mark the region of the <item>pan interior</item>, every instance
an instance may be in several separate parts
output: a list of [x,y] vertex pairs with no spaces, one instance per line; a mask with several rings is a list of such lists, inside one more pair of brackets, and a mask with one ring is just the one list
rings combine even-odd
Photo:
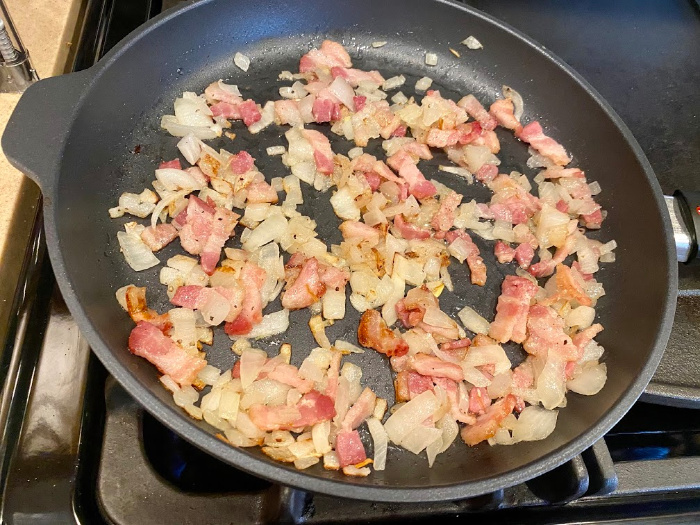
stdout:
[[[208,441],[199,428],[213,431],[182,414],[158,382],[155,368],[128,353],[126,343],[132,323],[114,300],[115,289],[130,283],[149,288],[149,304],[161,312],[170,308],[164,288],[158,281],[159,267],[136,274],[125,265],[115,235],[129,219],[110,220],[107,211],[124,191],[138,192],[149,185],[158,162],[176,157],[176,140],[158,128],[161,115],[172,113],[172,102],[182,91],[202,92],[208,83],[220,78],[238,85],[244,95],[260,102],[277,98],[280,70],[297,70],[299,57],[326,37],[341,41],[349,50],[356,68],[380,70],[385,78],[401,73],[408,77],[402,91],[411,96],[415,80],[429,75],[443,95],[454,98],[472,92],[484,103],[490,103],[506,83],[521,93],[525,102],[524,122],[539,119],[547,133],[564,144],[590,179],[599,181],[604,192],[597,198],[609,213],[602,230],[591,237],[618,241],[617,262],[603,267],[598,276],[608,292],[598,306],[599,319],[606,329],[598,339],[606,349],[609,380],[602,392],[590,398],[569,394],[567,407],[561,410],[556,431],[545,441],[492,448],[485,444],[469,449],[458,439],[430,470],[424,457],[391,448],[386,470],[362,479],[349,479],[317,466],[305,471],[310,488],[324,490],[313,479],[329,479],[367,487],[427,489],[476,482],[489,483],[548,456],[551,466],[566,459],[555,454],[601,423],[634,382],[653,353],[664,316],[671,279],[660,213],[644,169],[625,137],[588,91],[535,47],[480,16],[443,3],[422,1],[333,3],[311,0],[280,9],[278,2],[206,2],[185,10],[165,23],[156,24],[136,40],[112,53],[102,66],[69,137],[53,209],[68,285],[63,287],[80,305],[77,316],[97,353],[117,379],[134,378],[139,386],[129,389],[144,402],[143,390],[160,399],[160,410],[189,423],[188,437],[203,446]],[[466,268],[453,261],[451,268],[456,293],[445,292],[440,298],[442,307],[452,315],[467,304],[492,320],[503,275],[515,272],[512,265],[498,265],[493,255],[493,244],[476,238],[490,273],[484,288],[470,285]],[[274,125],[255,137],[234,122],[236,140],[225,138],[210,143],[216,148],[250,151],[267,179],[288,174],[279,157],[267,157],[265,147],[286,143],[282,128]],[[329,194],[318,194],[306,186],[301,212],[317,220],[320,237],[329,244],[339,242],[338,221],[328,203]],[[345,358],[363,367],[365,384],[392,402],[393,392],[389,363],[373,351]],[[291,342],[297,365],[314,344],[307,326],[308,311],[292,312],[290,330],[283,336],[259,344],[274,353],[282,342]],[[465,195],[465,200],[489,201],[489,190],[436,172],[444,157],[437,155],[433,161],[420,163],[423,172]],[[527,148],[500,130],[502,173],[517,169],[533,176],[525,167]],[[256,450],[216,449],[222,459],[250,470],[270,461]],[[223,369],[236,361],[224,332],[216,331],[214,347],[207,352],[210,363]],[[347,318],[328,329],[330,339],[341,338],[356,343],[355,331],[359,316],[348,303]],[[234,67],[232,57],[237,50],[252,58],[248,74]],[[473,52],[458,43],[472,33],[481,40],[485,49]],[[345,153],[352,145],[320,126],[329,135],[335,152]],[[162,262],[181,250],[177,241],[158,254]],[[425,51],[438,54],[437,68],[424,65]],[[506,348],[514,360],[522,359],[520,348]],[[378,154],[381,144],[376,139],[367,151]],[[382,39],[389,43],[376,49],[369,44]],[[460,50],[461,59],[450,54],[449,47]],[[274,302],[265,312],[275,311],[280,305]],[[290,468],[277,463],[278,474]]]

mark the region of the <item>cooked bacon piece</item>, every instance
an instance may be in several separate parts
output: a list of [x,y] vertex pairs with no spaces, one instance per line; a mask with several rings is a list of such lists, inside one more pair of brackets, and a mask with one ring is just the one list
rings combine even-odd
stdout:
[[480,126],[485,130],[490,131],[494,129],[498,124],[497,120],[493,117],[473,95],[469,94],[461,99],[457,104],[461,108],[465,109],[470,116],[479,122]]
[[159,371],[169,376],[181,386],[190,385],[194,382],[198,374],[207,364],[206,360],[188,353],[152,324],[148,322],[142,321],[133,329],[129,337],[129,350],[134,354],[144,358],[157,367]]
[[525,243],[521,243],[515,251],[515,258],[521,268],[525,269],[529,267],[534,255],[534,250],[530,244]]
[[405,180],[408,185],[409,193],[419,199],[422,199],[430,197],[436,194],[437,190],[433,184],[425,178],[415,164],[405,162],[399,170],[399,176]]
[[471,340],[468,338],[459,339],[454,341],[447,342],[440,345],[440,350],[444,352],[448,352],[456,350],[465,350],[471,346]]
[[339,375],[340,373],[340,366],[342,355],[340,351],[336,351],[332,351],[331,362],[327,374],[327,385],[324,394],[326,395],[335,401],[337,392]]
[[[407,370],[399,370],[394,380],[395,397],[395,401],[398,403],[408,401],[411,399],[408,380],[410,372]],[[417,376],[422,377],[418,373]]]
[[316,169],[320,172],[327,175],[332,173],[334,168],[333,155],[329,140],[325,135],[315,130],[302,129],[301,131],[302,135],[310,144],[314,152],[314,160],[316,165]]
[[238,175],[243,174],[253,169],[255,160],[248,152],[244,151],[240,151],[239,153],[232,155],[229,161],[229,166],[233,173]]
[[392,221],[394,225],[404,239],[408,240],[419,239],[425,239],[430,238],[431,234],[429,230],[417,226],[405,220],[402,214],[397,214]]
[[528,219],[534,215],[541,207],[539,199],[527,191],[508,175],[498,175],[494,180],[488,183],[488,187],[494,192],[489,209],[494,215],[496,219],[509,221],[514,224],[526,223]]
[[394,356],[389,359],[391,367],[395,372],[399,372],[408,370],[409,364],[409,355],[403,355],[401,356]]
[[146,295],[146,287],[129,286],[126,291],[125,297],[126,309],[133,321],[138,324],[140,322],[145,321],[155,325],[155,326],[164,331],[170,328],[170,322],[168,314],[159,314],[147,306]]
[[492,154],[496,154],[500,152],[500,142],[495,132],[493,131],[482,130],[481,134],[472,141],[471,144],[479,146],[484,146],[488,148]]
[[[220,258],[221,250],[228,239],[231,235],[240,215],[221,207],[212,207],[194,195],[190,195],[183,225],[180,230],[180,238],[182,247],[191,254],[201,254],[201,261],[202,267],[207,274],[212,275]],[[181,223],[178,216],[174,222]]]
[[486,266],[483,260],[480,256],[480,251],[467,232],[463,230],[454,230],[445,233],[445,240],[451,245],[454,243],[466,244],[467,255],[466,260],[468,266],[470,270],[470,274],[471,283],[481,286],[485,284],[487,276]]
[[213,274],[219,261],[222,248],[232,234],[240,216],[233,212],[221,207],[217,207],[212,221],[212,230],[202,248],[201,255],[201,265],[204,271],[209,275]]
[[522,129],[522,125],[517,119],[514,114],[514,105],[511,99],[507,98],[505,99],[497,99],[490,107],[489,112],[498,122],[498,124],[507,129],[513,130],[518,134]]
[[278,203],[278,197],[277,193],[272,186],[265,181],[251,183],[247,187],[247,203]]
[[240,313],[245,296],[245,291],[241,286],[221,287],[216,287],[212,288],[195,285],[186,285],[178,288],[171,301],[173,305],[191,309],[206,310],[208,302],[217,300],[216,294],[226,299],[230,306],[229,313],[226,315],[225,322],[233,322]]
[[596,323],[574,335],[572,339],[573,344],[578,348],[580,353],[582,354],[584,349],[590,342],[594,338],[603,330],[603,325]]
[[[201,253],[203,245],[211,234],[213,229],[214,208],[203,201],[194,195],[190,195],[188,205],[186,209],[184,223],[180,231],[180,240],[183,248],[188,252],[195,255]],[[178,221],[179,215],[175,218]]]
[[408,351],[408,344],[401,338],[388,328],[386,323],[379,312],[375,310],[367,310],[363,314],[360,320],[358,328],[358,342],[363,346],[374,349],[390,357],[405,355]]
[[205,89],[205,96],[207,100],[212,106],[210,108],[214,116],[221,116],[231,119],[242,119],[247,127],[260,120],[262,116],[255,102],[251,100],[244,100],[240,97],[221,88],[218,82],[214,82]]
[[515,396],[509,394],[487,408],[484,414],[479,416],[473,425],[462,428],[461,432],[461,436],[464,442],[469,446],[473,446],[494,436],[504,418],[513,412],[517,400]]
[[341,44],[328,40],[322,42],[320,49],[313,49],[300,59],[299,71],[302,73],[309,72],[313,72],[318,69],[329,71],[334,67],[350,68],[352,64],[350,56]]
[[350,465],[354,465],[363,462],[366,458],[366,453],[358,432],[355,430],[350,431],[344,431],[337,434],[336,441],[336,450],[341,468]]
[[438,211],[434,216],[431,222],[431,226],[437,231],[447,232],[452,226],[455,219],[455,213],[463,198],[462,195],[453,191],[441,198],[440,203],[440,207]]
[[246,262],[241,270],[240,274],[239,281],[245,289],[245,296],[242,304],[240,313],[233,322],[227,322],[225,325],[225,332],[230,335],[246,335],[252,330],[253,326],[259,323],[262,319],[262,303],[261,290],[266,278],[266,271],[251,262]]
[[336,291],[343,290],[350,277],[349,273],[347,270],[335,268],[335,267],[319,263],[319,275],[322,283],[325,285],[327,289],[332,289]]
[[531,388],[534,384],[534,370],[530,358],[527,359],[514,369],[513,368],[512,384],[515,389],[522,390]]
[[315,122],[322,123],[331,122],[336,104],[331,99],[318,97],[313,101],[312,112]]
[[369,387],[365,387],[365,388],[353,405],[348,411],[342,423],[342,429],[345,431],[354,430],[372,414],[375,406],[377,396],[374,393]]
[[502,286],[502,292],[498,299],[495,320],[490,324],[489,336],[501,343],[511,340],[521,344],[526,338],[527,318],[531,300],[538,291],[538,286],[525,278],[510,275],[505,277]]
[[298,309],[307,307],[314,303],[325,294],[326,286],[321,280],[319,273],[319,264],[316,258],[312,257],[305,261],[298,276],[290,284],[288,280],[288,287],[282,297],[282,304],[284,308],[291,309]]
[[561,299],[573,300],[584,306],[592,306],[592,300],[585,292],[583,285],[583,279],[578,276],[575,271],[563,264],[558,264],[556,268],[556,274],[555,278],[557,286],[557,292],[556,296]]
[[406,328],[410,328],[418,325],[423,319],[426,309],[432,306],[437,308],[439,305],[437,298],[425,287],[417,287],[409,290],[405,297],[397,302],[395,307],[398,317]]
[[269,379],[274,380],[297,389],[303,394],[313,390],[314,382],[311,380],[302,378],[299,374],[297,367],[286,363],[278,363],[265,375]]
[[354,96],[353,98],[353,102],[355,106],[355,110],[357,111],[361,111],[364,107],[366,103],[367,97],[363,96]]
[[376,246],[380,240],[380,231],[362,222],[349,220],[340,224],[340,229],[342,233],[343,237],[346,241],[351,240],[354,242],[366,241],[372,246]]
[[301,417],[295,423],[295,427],[311,426],[322,421],[332,420],[336,414],[333,400],[329,397],[315,390],[311,390],[301,398],[297,405]]
[[453,146],[461,142],[465,134],[457,129],[451,129],[445,130],[437,128],[430,128],[426,137],[425,141],[427,145],[438,148],[444,148],[449,146]]
[[483,164],[475,174],[474,174],[477,180],[485,184],[490,182],[497,177],[498,173],[498,167],[494,165],[490,164]]
[[[384,79],[380,73],[376,70],[370,71],[366,71],[350,68],[345,68],[336,66],[336,67],[331,68],[331,74],[334,78],[341,77],[347,81],[352,87],[356,87],[361,83],[373,83],[379,86],[384,82]],[[356,109],[361,111],[361,107]]]
[[141,238],[152,251],[158,251],[163,248],[179,236],[179,231],[171,224],[162,223],[155,226],[149,226],[144,229],[141,234]]
[[593,212],[589,214],[581,215],[580,219],[582,223],[586,228],[593,229],[600,229],[603,219],[602,209],[598,209]]
[[293,406],[282,405],[274,406],[255,404],[249,408],[248,414],[252,422],[263,431],[286,430],[291,430],[313,425],[319,422],[332,419],[335,415],[335,410],[332,400],[327,396],[321,394],[315,390],[311,390],[301,398],[297,404]]
[[289,430],[295,428],[295,422],[300,419],[300,413],[297,407],[284,405],[271,406],[258,404],[254,404],[249,407],[248,414],[251,420],[257,427],[266,432],[280,430]]
[[458,381],[462,381],[464,377],[462,369],[460,365],[453,363],[447,362],[435,356],[420,353],[413,356],[410,361],[412,368],[421,375],[433,377],[442,377]]
[[551,138],[545,135],[539,122],[535,121],[522,128],[520,132],[515,135],[524,142],[529,143],[537,152],[553,161],[556,165],[564,166],[570,163],[571,159],[567,154],[563,146]]
[[484,286],[487,278],[487,273],[486,266],[483,260],[480,256],[476,255],[468,256],[466,260],[468,266],[470,270],[470,275],[471,283],[480,286]]
[[516,250],[500,240],[496,242],[494,249],[494,253],[499,263],[503,263],[502,264],[511,262],[515,256]]
[[576,359],[577,350],[571,339],[564,330],[564,321],[552,308],[538,304],[530,306],[527,324],[528,337],[523,344],[524,349],[531,355],[546,358],[553,356],[567,360]]
[[562,246],[557,249],[553,257],[547,260],[541,261],[529,267],[527,272],[536,277],[544,277],[552,275],[559,264],[563,262],[568,255],[572,252],[576,244],[577,236],[575,235],[569,235]]
[[485,413],[486,409],[491,405],[491,400],[488,394],[488,390],[484,387],[473,387],[469,393],[469,411],[474,414],[480,415]]
[[406,376],[408,391],[408,399],[412,399],[427,390],[432,390],[434,386],[432,378],[413,371],[407,371],[403,373],[408,375]]
[[166,169],[168,168],[181,170],[182,168],[180,160],[177,158],[170,161],[165,161],[161,162],[158,168],[159,169]]

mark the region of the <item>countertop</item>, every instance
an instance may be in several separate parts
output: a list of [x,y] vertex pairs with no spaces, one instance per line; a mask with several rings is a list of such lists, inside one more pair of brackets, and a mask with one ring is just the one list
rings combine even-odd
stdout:
[[[40,78],[62,74],[65,70],[82,7],[82,0],[4,0],[20,37],[29,53],[30,59]],[[9,164],[4,154],[0,154],[0,177],[2,188],[0,195],[0,344],[4,339],[4,333],[32,223],[39,195],[37,186]],[[19,94],[0,93],[0,135],[3,130],[19,98]]]

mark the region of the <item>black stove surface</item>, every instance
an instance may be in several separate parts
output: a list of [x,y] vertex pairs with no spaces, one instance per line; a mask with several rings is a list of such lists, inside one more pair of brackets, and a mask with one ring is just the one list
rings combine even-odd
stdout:
[[[2,523],[317,523],[462,521],[468,519],[514,523],[700,522],[700,411],[638,403],[601,442],[554,471],[522,485],[473,499],[429,504],[386,504],[354,501],[311,494],[265,481],[225,465],[184,441],[145,413],[107,373],[90,353],[57,294],[51,302],[48,327],[45,315],[36,316],[36,337],[30,341],[33,370],[26,373],[32,388],[27,394],[27,411],[19,425],[22,431],[4,469],[7,473],[2,502]],[[700,135],[697,79],[700,68],[700,14],[696,3],[688,0],[595,2],[475,0],[468,3],[507,22],[553,50],[597,88],[628,124],[649,158],[665,192],[700,185]],[[75,58],[76,69],[86,68],[128,33],[164,7],[160,0],[89,0],[83,36]],[[683,331],[674,330],[670,349],[685,356],[699,344],[686,338],[700,327],[695,310],[695,290],[700,290],[697,270],[681,269],[681,288],[690,292],[680,297],[679,312],[686,317]],[[700,383],[691,361],[675,376],[686,373],[688,382]],[[178,3],[166,0],[166,7]]]

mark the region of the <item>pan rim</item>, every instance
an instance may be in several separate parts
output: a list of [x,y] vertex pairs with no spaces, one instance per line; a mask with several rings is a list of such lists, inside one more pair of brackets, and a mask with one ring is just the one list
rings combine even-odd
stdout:
[[[56,206],[44,205],[45,212],[53,219],[46,222],[49,253],[58,281],[66,302],[95,353],[111,374],[151,415],[191,443],[230,465],[278,483],[345,498],[390,502],[423,502],[462,499],[495,491],[536,477],[568,461],[598,441],[631,407],[647,386],[661,358],[670,334],[675,311],[678,281],[675,246],[670,235],[671,225],[660,186],[644,153],[631,132],[613,109],[589,83],[560,58],[528,36],[494,17],[469,6],[450,0],[433,0],[483,20],[499,30],[507,32],[543,56],[576,82],[604,112],[623,136],[640,165],[657,205],[665,233],[668,285],[659,326],[649,357],[640,372],[624,393],[598,421],[575,439],[533,461],[513,470],[474,481],[426,487],[403,487],[362,485],[351,481],[319,478],[264,458],[260,458],[222,442],[211,433],[197,426],[183,413],[163,403],[153,391],[143,385],[119,362],[90,321],[75,294],[63,260],[62,249],[56,228]],[[93,81],[139,39],[172,19],[202,4],[208,4],[216,0],[205,0],[175,8],[155,17],[126,37],[90,69],[94,76]],[[55,185],[52,192],[59,191]]]

